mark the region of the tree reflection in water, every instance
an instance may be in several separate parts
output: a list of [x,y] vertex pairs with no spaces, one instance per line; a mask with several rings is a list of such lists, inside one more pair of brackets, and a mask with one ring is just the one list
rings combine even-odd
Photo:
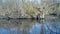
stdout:
[[16,19],[17,20],[12,19],[8,20],[10,21],[1,19],[0,22],[1,26],[0,24],[0,34],[60,34],[60,22],[57,21],[53,22],[49,21],[51,22],[45,21],[47,22],[42,23],[42,20],[40,23],[36,21],[38,20],[25,19],[20,19],[22,20]]

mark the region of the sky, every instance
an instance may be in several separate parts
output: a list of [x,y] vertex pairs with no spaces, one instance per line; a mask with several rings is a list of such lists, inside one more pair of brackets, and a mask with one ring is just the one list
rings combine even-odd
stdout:
[[5,1],[7,0],[2,0],[3,3],[7,2]]
[[[27,0],[30,1],[36,1],[34,2],[38,1],[36,2],[41,3],[41,0]],[[0,0],[0,2],[4,2],[3,3],[7,2],[7,0]],[[53,0],[56,2],[60,2],[60,0]],[[16,0],[16,2],[19,2],[19,0]]]
[[[40,0],[28,0],[30,1],[34,1],[40,3],[42,1]],[[7,0],[2,0],[3,3],[7,2]],[[19,2],[19,0],[16,0],[16,2]]]

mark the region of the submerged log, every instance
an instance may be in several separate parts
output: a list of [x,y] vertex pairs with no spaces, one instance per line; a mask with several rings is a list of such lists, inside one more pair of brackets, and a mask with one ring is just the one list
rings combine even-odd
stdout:
[[49,15],[56,16],[58,15],[56,13],[53,13]]

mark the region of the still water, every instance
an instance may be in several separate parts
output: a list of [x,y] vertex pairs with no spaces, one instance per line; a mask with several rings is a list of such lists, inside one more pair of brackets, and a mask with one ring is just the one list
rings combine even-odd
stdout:
[[49,21],[41,20],[37,20],[25,19],[12,19],[8,20],[4,19],[0,19],[0,34],[60,34],[60,22],[56,20],[54,21]]

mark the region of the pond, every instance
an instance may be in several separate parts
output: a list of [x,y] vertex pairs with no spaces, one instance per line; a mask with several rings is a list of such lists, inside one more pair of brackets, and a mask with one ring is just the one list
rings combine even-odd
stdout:
[[0,34],[60,34],[60,22],[56,20],[57,21],[47,21],[43,20],[45,21],[41,20],[37,20],[27,19],[12,19],[8,20],[4,19],[0,19]]

